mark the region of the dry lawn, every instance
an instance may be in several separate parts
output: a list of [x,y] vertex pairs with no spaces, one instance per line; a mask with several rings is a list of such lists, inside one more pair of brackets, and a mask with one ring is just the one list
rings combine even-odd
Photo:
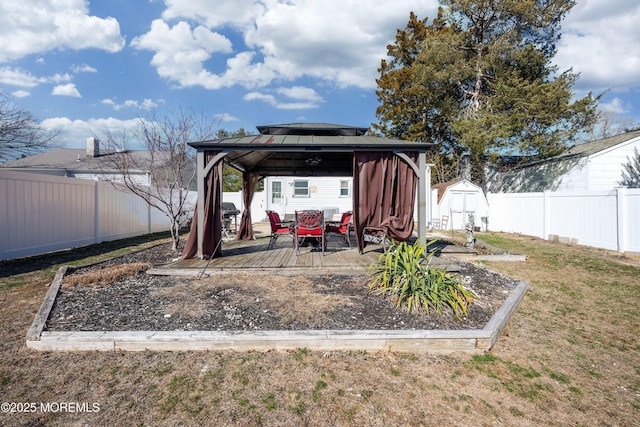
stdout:
[[[308,425],[365,426],[416,425],[531,426],[640,426],[640,260],[605,251],[560,245],[525,237],[505,235],[483,235],[487,243],[530,256],[526,263],[493,263],[488,267],[530,282],[531,289],[492,352],[478,355],[458,354],[445,355],[347,352],[317,353],[302,349],[292,352],[246,353],[221,352],[165,353],[38,353],[25,348],[25,334],[44,296],[51,274],[44,278],[34,275],[22,284],[18,277],[0,277],[0,322],[3,326],[1,341],[0,392],[1,402],[37,403],[36,413],[0,413],[0,425],[61,426],[107,425],[153,426],[196,425]],[[93,409],[98,404],[99,412],[41,412],[40,402],[77,402]],[[309,295],[310,312],[321,315],[323,302]],[[287,291],[286,277],[274,285],[273,299]],[[193,289],[173,288],[172,292],[199,292]],[[282,297],[282,304],[293,303]]]

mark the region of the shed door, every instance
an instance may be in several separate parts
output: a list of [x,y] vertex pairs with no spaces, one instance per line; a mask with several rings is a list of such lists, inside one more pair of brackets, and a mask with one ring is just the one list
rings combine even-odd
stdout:
[[[477,209],[477,203],[478,193],[474,191],[453,191],[451,194],[450,204],[451,220],[451,227],[456,230],[460,230],[465,228],[467,220],[469,214],[475,214]],[[478,226],[481,224],[474,224]]]

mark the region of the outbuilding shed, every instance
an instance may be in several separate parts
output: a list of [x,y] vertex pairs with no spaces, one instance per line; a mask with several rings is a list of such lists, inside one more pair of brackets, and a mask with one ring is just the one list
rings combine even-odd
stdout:
[[489,206],[486,197],[481,187],[465,179],[457,179],[445,183],[437,184],[432,186],[432,200],[433,212],[432,224],[433,228],[447,230],[460,230],[465,229],[468,219],[468,215],[473,215],[475,227],[479,227],[483,230],[487,229]]

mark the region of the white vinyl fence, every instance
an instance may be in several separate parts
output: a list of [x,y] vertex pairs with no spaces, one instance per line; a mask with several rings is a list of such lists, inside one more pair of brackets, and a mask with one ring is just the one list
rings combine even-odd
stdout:
[[[262,221],[268,221],[265,209],[265,190],[260,192],[255,192],[252,201],[250,209],[252,222],[254,223]],[[230,202],[235,204],[236,208],[240,210],[237,220],[240,221],[243,210],[244,210],[243,195],[242,190],[237,192],[223,192],[222,198],[223,202]]]
[[557,239],[562,241],[624,252],[640,252],[640,189],[619,188],[609,192],[586,192],[580,193],[558,192],[528,193],[487,193],[489,205],[488,230],[524,234],[550,240]]
[[[0,170],[0,260],[17,258],[156,232],[170,230],[169,220],[161,211],[150,207],[139,197],[117,189],[109,183],[47,175]],[[568,193],[551,192],[537,193],[487,193],[489,203],[488,230],[518,233],[548,239],[554,239],[624,252],[640,252],[640,189],[620,189],[608,192]],[[261,221],[264,211],[264,193],[256,193],[252,205],[253,221]],[[241,193],[225,193],[222,200],[233,202],[242,210]]]
[[53,251],[141,235],[170,229],[170,221],[161,211],[150,207],[139,197],[117,189],[111,183],[47,175],[8,171],[0,171],[0,260],[18,258]]

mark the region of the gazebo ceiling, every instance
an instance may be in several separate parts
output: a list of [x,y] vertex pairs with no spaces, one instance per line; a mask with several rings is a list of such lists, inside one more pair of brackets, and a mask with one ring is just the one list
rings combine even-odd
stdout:
[[276,125],[258,126],[259,134],[255,135],[188,143],[199,151],[208,150],[228,152],[225,161],[238,169],[261,175],[298,176],[351,176],[353,167],[353,151],[423,151],[432,144],[384,138],[368,135],[365,128],[322,123],[295,123]]

